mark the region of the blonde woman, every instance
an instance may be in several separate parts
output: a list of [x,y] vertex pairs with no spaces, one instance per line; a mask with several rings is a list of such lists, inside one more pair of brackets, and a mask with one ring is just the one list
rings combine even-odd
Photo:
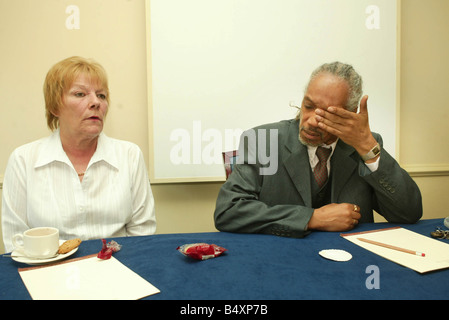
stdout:
[[59,229],[61,240],[77,237],[84,240],[108,237],[115,237],[154,234],[156,227],[153,196],[141,150],[136,144],[107,137],[102,131],[109,105],[109,92],[106,72],[98,63],[79,57],[70,57],[54,65],[48,72],[44,85],[44,91],[47,125],[54,132],[50,136],[19,147],[11,155],[4,175],[2,209],[2,225],[5,248],[7,252],[13,250],[11,239],[13,235],[34,227],[51,226]]

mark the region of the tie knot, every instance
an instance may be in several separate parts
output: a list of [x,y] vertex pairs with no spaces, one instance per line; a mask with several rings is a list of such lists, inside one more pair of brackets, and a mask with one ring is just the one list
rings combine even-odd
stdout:
[[329,157],[332,150],[332,148],[318,147],[316,151],[316,154],[320,162],[323,161],[325,161],[326,162],[328,158]]

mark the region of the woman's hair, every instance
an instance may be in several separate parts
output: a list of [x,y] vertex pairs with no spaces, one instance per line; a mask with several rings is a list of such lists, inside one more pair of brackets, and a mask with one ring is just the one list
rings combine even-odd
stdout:
[[69,89],[75,80],[81,75],[85,75],[92,81],[97,81],[105,92],[106,100],[109,105],[109,92],[107,74],[103,67],[95,61],[75,56],[63,60],[55,64],[48,72],[45,80],[43,89],[44,93],[47,125],[52,131],[59,127],[59,120],[57,116],[55,116],[63,106],[63,102],[62,100],[64,92]]

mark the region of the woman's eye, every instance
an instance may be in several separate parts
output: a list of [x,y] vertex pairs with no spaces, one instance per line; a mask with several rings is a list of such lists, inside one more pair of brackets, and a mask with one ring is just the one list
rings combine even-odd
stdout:
[[82,92],[76,92],[73,94],[77,97],[83,97],[86,95]]
[[104,94],[98,94],[97,97],[103,100],[106,100],[106,95]]

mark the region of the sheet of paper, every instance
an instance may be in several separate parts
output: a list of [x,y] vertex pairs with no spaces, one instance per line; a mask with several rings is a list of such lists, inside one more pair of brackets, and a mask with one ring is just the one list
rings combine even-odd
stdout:
[[107,260],[102,260],[94,256],[84,259],[75,259],[75,261],[49,266],[31,268],[19,269],[19,273],[24,283],[32,298],[36,300],[75,300],[79,299],[86,300],[113,300],[117,299],[122,300],[133,300],[142,298],[160,292],[158,289],[113,257]]
[[[449,244],[440,241],[414,232],[400,227],[390,228],[357,233],[341,234],[342,237],[364,248],[392,261],[421,273],[427,272],[440,269],[449,268]],[[362,242],[356,238],[364,238],[407,249],[425,253],[425,257],[410,254],[368,243]]]

